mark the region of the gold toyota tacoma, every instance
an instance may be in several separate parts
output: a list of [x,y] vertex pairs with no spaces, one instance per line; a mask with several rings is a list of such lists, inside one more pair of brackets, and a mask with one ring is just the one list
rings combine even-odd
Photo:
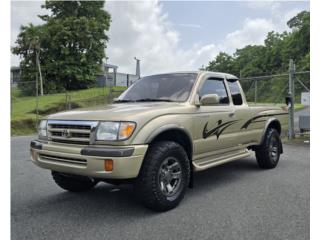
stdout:
[[194,172],[204,170],[218,165],[249,156],[251,150],[255,151],[257,162],[261,168],[270,169],[277,166],[282,149],[280,135],[287,127],[287,111],[285,107],[258,105],[249,106],[237,77],[229,74],[203,71],[181,72],[147,76],[138,80],[109,105],[94,109],[68,111],[51,115],[40,121],[38,132],[38,139],[31,142],[31,160],[40,167],[51,170],[54,181],[63,189],[75,192],[91,189],[100,181],[114,184],[131,181],[142,201],[147,207],[157,211],[165,211],[176,207],[183,198],[187,188],[192,186]]

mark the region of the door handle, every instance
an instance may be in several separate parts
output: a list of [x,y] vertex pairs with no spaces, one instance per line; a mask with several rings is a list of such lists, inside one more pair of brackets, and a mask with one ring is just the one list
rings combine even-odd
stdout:
[[235,113],[229,113],[229,117],[234,117],[235,115]]

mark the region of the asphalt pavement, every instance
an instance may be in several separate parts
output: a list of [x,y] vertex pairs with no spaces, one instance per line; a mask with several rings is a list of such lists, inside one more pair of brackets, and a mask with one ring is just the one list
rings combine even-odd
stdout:
[[32,239],[78,239],[115,239],[204,239],[251,240],[270,239],[274,240],[281,239],[300,240],[309,239],[309,167],[309,145],[304,144],[284,145],[284,152],[276,169],[268,170],[262,170],[258,168],[253,155],[251,157],[236,161],[196,174],[194,188],[188,190],[184,199],[176,209],[163,213],[155,213],[145,208],[135,199],[133,190],[130,186],[118,187],[102,183],[93,190],[85,193],[69,193],[56,186],[52,179],[49,171],[36,167],[29,159],[29,141],[35,137],[12,137],[11,142],[11,235],[13,240]]

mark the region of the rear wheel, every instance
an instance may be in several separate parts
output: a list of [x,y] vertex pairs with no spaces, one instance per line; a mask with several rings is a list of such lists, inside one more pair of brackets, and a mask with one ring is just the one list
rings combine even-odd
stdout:
[[97,183],[93,178],[88,177],[62,173],[60,172],[52,171],[52,176],[57,185],[63,189],[68,191],[75,192],[85,191],[93,188]]
[[281,140],[279,134],[277,130],[273,128],[268,128],[266,131],[264,139],[262,144],[256,148],[255,153],[256,151],[256,158],[259,166],[264,169],[271,169],[276,167],[279,161],[279,159],[281,151]]
[[168,141],[163,141],[152,144],[145,158],[136,186],[136,190],[138,191],[139,195],[146,207],[156,211],[167,211],[177,206],[183,198],[190,179],[190,164],[186,153],[180,145],[174,142]]

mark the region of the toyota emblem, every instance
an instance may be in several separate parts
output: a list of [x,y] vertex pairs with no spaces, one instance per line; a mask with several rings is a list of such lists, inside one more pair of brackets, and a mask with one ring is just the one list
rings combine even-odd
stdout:
[[71,134],[69,130],[67,129],[65,129],[63,130],[61,135],[63,136],[61,137],[70,138],[71,136]]

